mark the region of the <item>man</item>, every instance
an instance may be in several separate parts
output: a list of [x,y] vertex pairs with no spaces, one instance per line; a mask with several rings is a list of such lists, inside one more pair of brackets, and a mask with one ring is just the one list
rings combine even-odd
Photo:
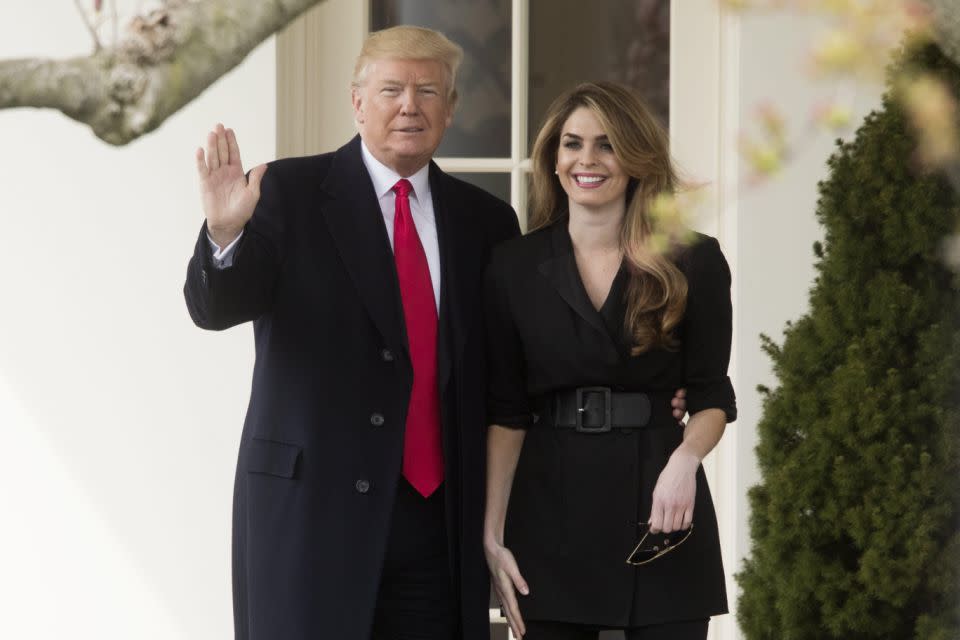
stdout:
[[234,598],[236,638],[240,640],[488,638],[488,587],[481,545],[484,449],[484,363],[479,284],[491,247],[520,232],[512,208],[477,188],[449,176],[430,161],[453,114],[460,48],[437,32],[413,27],[399,27],[370,35],[357,61],[352,96],[359,136],[332,154],[276,161],[243,174],[235,135],[219,125],[197,156],[206,222],[189,265],[185,293],[191,317],[201,328],[220,329],[253,320],[257,348],[252,393],[241,441],[234,504]]
[[488,582],[482,547],[485,432],[485,376],[480,282],[492,246],[520,232],[513,209],[481,190],[445,174],[430,160],[453,116],[460,48],[435,31],[405,26],[371,34],[357,59],[352,96],[359,136],[334,153],[281,160],[253,169],[245,179],[234,133],[219,124],[197,156],[206,221],[189,264],[185,292],[190,315],[200,327],[220,330],[249,320],[254,322],[256,354],[251,398],[241,440],[234,498],[234,609],[237,640],[488,639]]

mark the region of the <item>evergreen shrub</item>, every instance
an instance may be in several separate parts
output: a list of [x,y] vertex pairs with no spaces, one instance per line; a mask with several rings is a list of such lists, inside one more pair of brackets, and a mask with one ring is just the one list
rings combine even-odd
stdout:
[[[839,639],[954,640],[960,637],[960,388],[960,281],[942,259],[943,239],[957,231],[960,198],[941,174],[923,174],[912,160],[916,144],[890,79],[881,109],[870,114],[850,142],[840,142],[829,162],[830,176],[820,184],[817,216],[825,231],[824,242],[815,244],[817,276],[810,292],[809,312],[785,328],[782,346],[762,337],[780,386],[766,390],[757,451],[762,482],[750,491],[752,552],[737,580],[742,588],[737,617],[747,639]],[[902,50],[895,65],[923,70],[945,80],[955,96],[960,96],[960,70],[932,44]]]

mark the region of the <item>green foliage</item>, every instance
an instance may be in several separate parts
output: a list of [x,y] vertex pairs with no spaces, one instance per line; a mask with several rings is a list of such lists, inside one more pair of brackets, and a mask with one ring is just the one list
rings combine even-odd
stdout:
[[[825,230],[825,241],[815,247],[817,276],[811,291],[809,313],[787,327],[782,347],[763,336],[763,347],[772,359],[780,385],[774,390],[765,389],[757,452],[763,482],[750,490],[752,553],[737,579],[743,589],[737,617],[748,639],[891,639],[944,640],[960,638],[960,286],[960,282],[941,260],[942,239],[956,231],[960,206],[958,196],[940,176],[920,174],[912,160],[915,143],[891,89],[879,110],[869,115],[851,142],[841,143],[829,162],[830,177],[821,183],[817,215]],[[960,70],[933,45],[902,52],[899,64],[934,73],[960,97]]]

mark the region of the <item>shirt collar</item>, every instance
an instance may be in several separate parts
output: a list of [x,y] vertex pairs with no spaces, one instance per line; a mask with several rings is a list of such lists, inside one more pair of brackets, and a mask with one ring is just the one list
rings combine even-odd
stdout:
[[[401,178],[399,174],[376,159],[361,139],[362,160],[371,177],[378,200],[390,192],[394,186]],[[431,194],[429,183],[429,163],[407,178],[412,186],[414,195],[420,203]]]

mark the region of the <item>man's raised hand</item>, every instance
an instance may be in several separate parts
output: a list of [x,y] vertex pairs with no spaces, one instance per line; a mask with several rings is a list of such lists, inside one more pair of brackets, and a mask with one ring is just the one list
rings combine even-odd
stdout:
[[236,136],[232,129],[226,129],[220,123],[207,135],[206,154],[203,148],[198,148],[195,155],[200,183],[202,202],[208,232],[215,243],[223,249],[236,239],[253,213],[260,195],[260,182],[268,166],[264,164],[251,169],[248,182],[243,170]]

